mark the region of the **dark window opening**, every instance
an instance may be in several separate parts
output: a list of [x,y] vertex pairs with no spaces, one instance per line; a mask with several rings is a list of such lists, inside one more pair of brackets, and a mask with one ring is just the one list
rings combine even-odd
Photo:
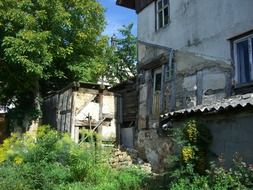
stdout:
[[251,34],[251,36],[243,38],[243,39],[236,40],[234,43],[234,50],[235,56],[234,54],[235,60],[235,66],[236,71],[235,73],[236,75],[235,80],[236,78],[236,83],[240,85],[241,84],[245,84],[249,83],[253,81],[253,53],[252,49],[253,43],[253,37]]
[[239,63],[238,67],[239,77],[239,82],[241,83],[245,83],[250,81],[251,80],[250,75],[250,69],[249,52],[248,41],[242,41],[237,44],[237,62]]
[[155,79],[156,80],[155,83],[155,91],[161,91],[161,73],[157,73],[159,74],[156,74]]

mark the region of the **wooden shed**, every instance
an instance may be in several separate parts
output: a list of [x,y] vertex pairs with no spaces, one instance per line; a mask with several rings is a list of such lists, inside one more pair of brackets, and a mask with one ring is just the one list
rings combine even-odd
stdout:
[[117,108],[118,118],[117,127],[119,130],[119,141],[121,145],[129,148],[133,148],[134,146],[134,139],[136,127],[136,121],[138,113],[138,93],[136,87],[136,77],[134,77],[130,79],[117,85],[110,89],[112,91],[119,96],[117,96],[118,101]]
[[80,134],[80,129],[84,128],[95,131],[101,135],[103,141],[108,141],[112,142],[116,140],[116,122],[117,112],[116,114],[117,99],[114,93],[108,90],[108,87],[103,85],[90,83],[75,82],[69,85],[63,89],[52,95],[44,99],[43,110],[43,123],[48,124],[55,128],[59,131],[64,132],[68,132],[71,134],[71,138],[77,143],[82,138]]

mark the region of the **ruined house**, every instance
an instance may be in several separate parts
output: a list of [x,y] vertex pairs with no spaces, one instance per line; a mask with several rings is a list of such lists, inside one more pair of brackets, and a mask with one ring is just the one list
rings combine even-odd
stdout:
[[102,139],[103,142],[108,143],[108,142],[113,143],[116,141],[116,135],[117,131],[116,128],[117,116],[116,109],[117,103],[117,99],[113,92],[109,91],[107,86],[99,84],[75,82],[67,86],[63,89],[51,95],[44,99],[43,108],[43,123],[51,125],[54,128],[61,132],[66,132],[70,133],[72,139],[77,143],[85,139],[81,132],[82,129],[90,130],[98,133]]
[[155,168],[161,169],[165,160],[170,153],[172,147],[170,139],[162,135],[162,127],[165,123],[170,127],[180,126],[185,120],[194,117],[202,121],[211,130],[213,137],[212,152],[217,156],[223,153],[226,160],[230,161],[234,152],[239,152],[247,162],[253,162],[253,129],[252,125],[253,119],[252,83],[253,79],[253,16],[252,12],[253,0],[245,0],[241,1],[235,0],[158,0],[117,0],[118,5],[135,10],[137,14],[138,22],[138,73],[137,86],[139,95],[138,104],[138,116],[137,121],[138,133],[136,137],[135,145],[144,158],[148,160]]

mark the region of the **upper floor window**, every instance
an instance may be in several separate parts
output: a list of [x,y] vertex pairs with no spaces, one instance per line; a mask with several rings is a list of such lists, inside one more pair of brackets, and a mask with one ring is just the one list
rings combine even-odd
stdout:
[[253,35],[251,35],[234,41],[234,49],[235,67],[235,71],[236,69],[235,76],[237,84],[243,84],[248,83],[253,81],[253,49]]
[[157,3],[156,6],[157,22],[157,29],[159,29],[165,26],[169,23],[169,14],[170,16],[169,8],[170,10],[169,0],[159,0],[155,3]]

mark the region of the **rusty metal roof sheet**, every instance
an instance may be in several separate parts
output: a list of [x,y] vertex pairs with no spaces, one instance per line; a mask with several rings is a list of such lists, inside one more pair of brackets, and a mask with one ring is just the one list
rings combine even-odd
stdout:
[[231,98],[224,99],[220,101],[217,101],[210,105],[200,105],[190,108],[178,110],[161,115],[161,119],[167,119],[179,116],[191,114],[196,113],[216,113],[233,109],[244,108],[249,106],[253,106],[253,93],[251,93],[249,94],[240,95],[229,97]]

